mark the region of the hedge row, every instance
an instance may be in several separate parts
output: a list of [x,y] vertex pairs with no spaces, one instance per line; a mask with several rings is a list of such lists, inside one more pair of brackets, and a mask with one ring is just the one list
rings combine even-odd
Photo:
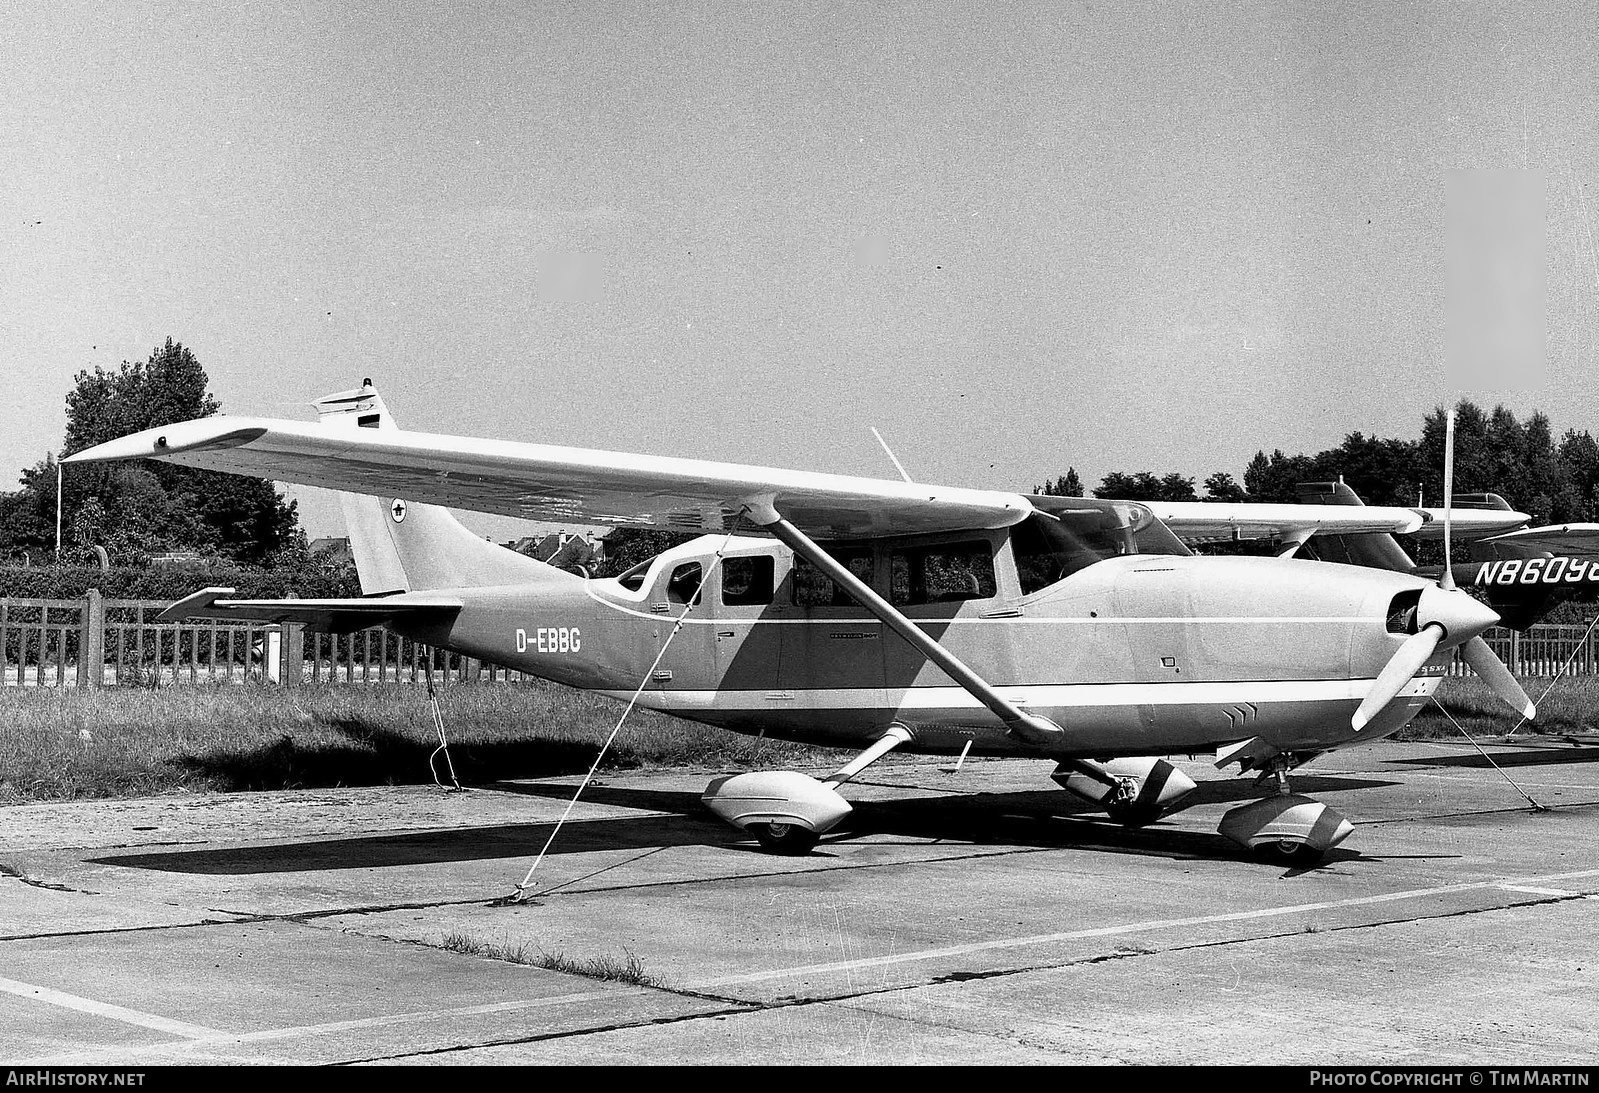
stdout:
[[0,566],[0,598],[70,599],[84,596],[89,588],[98,588],[106,598],[175,601],[204,587],[234,587],[242,598],[272,598],[293,595],[303,598],[359,596],[359,587],[352,574],[317,568],[301,572],[285,569],[267,570],[222,564],[192,564],[179,566],[113,567],[106,571],[96,566]]

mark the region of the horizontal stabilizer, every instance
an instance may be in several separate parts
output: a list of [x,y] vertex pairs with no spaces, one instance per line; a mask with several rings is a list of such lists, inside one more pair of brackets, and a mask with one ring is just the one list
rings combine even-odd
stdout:
[[162,612],[155,621],[165,623],[200,618],[269,623],[302,623],[311,631],[342,634],[403,620],[421,621],[446,619],[460,610],[463,604],[459,597],[434,593],[409,593],[383,597],[311,599],[272,599],[250,600],[222,598],[234,592],[233,588],[207,588],[184,598]]
[[1492,554],[1497,557],[1527,557],[1541,553],[1562,554],[1599,554],[1599,523],[1571,523],[1524,529],[1493,537],[1482,542],[1481,546],[1492,549]]

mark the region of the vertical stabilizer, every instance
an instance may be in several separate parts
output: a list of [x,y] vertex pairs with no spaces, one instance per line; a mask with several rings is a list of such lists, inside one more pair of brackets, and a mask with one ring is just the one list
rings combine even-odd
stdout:
[[[572,575],[477,537],[443,507],[409,502],[401,498],[339,492],[363,595],[443,588],[478,587],[513,584],[554,578],[576,580]],[[313,403],[325,428],[397,429],[381,397],[368,379],[360,388],[328,395]]]
[[[1306,554],[1325,561],[1407,573],[1415,571],[1415,563],[1394,538],[1385,532],[1344,535],[1318,535],[1311,539]],[[1298,483],[1296,490],[1300,503],[1363,506],[1361,499],[1340,477],[1336,482],[1318,482]]]

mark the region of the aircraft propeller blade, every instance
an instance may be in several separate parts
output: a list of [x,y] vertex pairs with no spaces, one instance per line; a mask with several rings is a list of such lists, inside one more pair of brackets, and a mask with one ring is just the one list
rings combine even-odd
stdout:
[[1353,715],[1351,724],[1354,731],[1359,732],[1398,695],[1399,691],[1409,682],[1432,655],[1446,632],[1443,625],[1435,622],[1429,624],[1407,639],[1393,655],[1375,680],[1371,690]]
[[1462,658],[1488,685],[1499,698],[1530,720],[1536,716],[1536,707],[1508,669],[1480,635],[1463,644],[1460,650]]
[[1444,566],[1440,584],[1445,590],[1454,590],[1456,585],[1452,570],[1451,535],[1452,488],[1454,456],[1455,420],[1455,410],[1452,406],[1446,413],[1446,425],[1443,496],[1444,510],[1444,527],[1443,532]]

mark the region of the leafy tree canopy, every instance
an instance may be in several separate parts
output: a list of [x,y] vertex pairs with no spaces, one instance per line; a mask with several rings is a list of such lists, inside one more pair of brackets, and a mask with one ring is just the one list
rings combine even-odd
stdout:
[[1063,496],[1068,497],[1084,497],[1084,487],[1074,467],[1069,467],[1065,475],[1057,476],[1053,481],[1049,481],[1041,485],[1035,485],[1032,492],[1036,495]]
[[1125,500],[1158,501],[1194,501],[1198,499],[1194,489],[1194,480],[1174,472],[1158,478],[1152,472],[1142,471],[1134,474],[1115,472],[1106,475],[1099,486],[1093,490],[1094,497]]
[[[1599,445],[1587,431],[1568,430],[1557,442],[1549,417],[1536,411],[1523,421],[1502,405],[1489,412],[1464,399],[1456,407],[1455,489],[1457,493],[1494,492],[1541,523],[1599,520]],[[1204,479],[1206,500],[1294,503],[1299,483],[1342,478],[1367,504],[1403,506],[1441,502],[1446,411],[1440,406],[1424,417],[1420,436],[1413,440],[1370,436],[1358,431],[1349,433],[1338,447],[1312,454],[1257,451],[1246,466],[1241,486],[1228,472],[1219,471]],[[1175,473],[1159,477],[1148,471],[1130,473],[1117,471],[1106,475],[1094,496],[1135,500],[1194,500],[1193,481]]]
[[[104,547],[116,562],[138,564],[157,551],[182,550],[259,565],[282,555],[299,534],[296,506],[283,500],[269,481],[159,463],[143,462],[71,466],[62,484],[63,556],[69,560],[96,545]],[[169,338],[143,362],[125,362],[113,372],[102,368],[80,372],[66,398],[67,426],[62,451],[66,455],[138,430],[215,414],[221,406],[207,390],[207,374],[190,350]],[[53,551],[55,536],[56,463],[50,458],[21,473],[22,490],[0,496],[0,548],[10,553]]]

